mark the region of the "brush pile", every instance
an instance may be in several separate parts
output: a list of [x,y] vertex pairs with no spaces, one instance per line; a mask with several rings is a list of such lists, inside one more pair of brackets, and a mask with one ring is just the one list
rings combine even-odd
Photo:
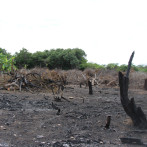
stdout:
[[[88,81],[91,81],[92,85],[92,86],[97,85],[100,87],[104,88],[108,87],[113,88],[118,88],[118,72],[114,70],[100,69],[102,70],[92,69],[86,69],[83,71],[77,69],[69,70],[66,71],[57,69],[53,70],[49,70],[48,68],[34,68],[30,70],[24,69],[18,70],[13,73],[0,74],[0,89],[15,91],[17,90],[21,91],[23,90],[33,92],[41,92],[39,91],[46,92],[52,92],[53,94],[58,93],[63,90],[65,85],[79,85],[80,88],[89,86],[88,85]],[[142,72],[131,72],[130,75],[130,88],[135,89],[143,89],[144,87],[144,80],[147,78],[147,74]]]
[[50,91],[50,89],[53,93],[53,94],[60,91],[60,90],[66,83],[66,73],[58,72],[54,70],[51,71],[47,69],[43,69],[35,68],[31,70],[22,69],[13,73],[2,74],[0,78],[0,89],[9,90],[17,90],[22,91],[22,89],[28,91],[33,92],[37,92],[46,90]]

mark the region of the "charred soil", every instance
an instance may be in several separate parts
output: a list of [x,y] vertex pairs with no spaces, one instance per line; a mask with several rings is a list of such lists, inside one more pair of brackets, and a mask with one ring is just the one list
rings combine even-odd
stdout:
[[[61,98],[60,101],[55,100],[52,94],[47,92],[38,93],[20,92],[0,91],[0,147],[53,147],[88,147],[107,146],[105,147],[113,146],[135,146],[130,144],[122,144],[120,140],[121,137],[129,137],[141,139],[144,143],[147,142],[147,130],[140,130],[134,127],[130,119],[126,114],[121,104],[120,99],[119,88],[107,88],[93,87],[93,95],[89,95],[88,88],[81,88],[76,85],[68,85],[65,89],[63,95],[65,99]],[[129,98],[134,97],[137,106],[140,106],[146,115],[147,117],[147,91],[141,90],[135,90],[131,89],[129,92]],[[107,116],[111,116],[111,121],[109,129],[105,128]]]

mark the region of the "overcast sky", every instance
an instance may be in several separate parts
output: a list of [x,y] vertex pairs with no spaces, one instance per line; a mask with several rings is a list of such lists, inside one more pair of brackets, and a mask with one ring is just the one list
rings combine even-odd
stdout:
[[100,64],[117,63],[123,64],[127,64],[130,56],[133,51],[135,51],[135,55],[133,61],[134,64],[147,64],[147,0],[0,0],[0,47],[5,49],[9,52],[13,54],[18,51],[24,47],[30,52],[42,51],[46,49],[59,48],[81,48],[86,52],[88,61]]

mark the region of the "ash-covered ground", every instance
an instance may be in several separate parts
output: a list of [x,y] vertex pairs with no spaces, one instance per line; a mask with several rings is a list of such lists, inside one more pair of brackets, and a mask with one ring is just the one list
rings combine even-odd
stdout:
[[[28,92],[20,92],[0,91],[0,147],[96,147],[100,146],[105,147],[113,147],[117,146],[126,147],[135,146],[130,144],[122,144],[120,138],[123,137],[131,137],[141,139],[143,143],[147,143],[147,130],[140,130],[134,127],[131,121],[124,111],[120,101],[119,88],[107,88],[93,87],[93,95],[89,95],[88,88],[79,88],[79,86],[71,85],[67,85],[64,91],[64,98],[61,98],[61,101],[56,101],[51,93],[46,92],[33,94]],[[147,117],[147,91],[141,90],[129,90],[129,96],[130,98],[134,97],[137,106],[141,107],[146,115]],[[109,130],[105,128],[107,116],[111,116],[111,122]],[[60,113],[58,109],[61,109]]]

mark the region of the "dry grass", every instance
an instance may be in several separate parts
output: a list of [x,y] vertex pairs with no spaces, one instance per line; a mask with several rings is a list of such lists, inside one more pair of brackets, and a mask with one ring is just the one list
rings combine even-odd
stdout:
[[132,72],[130,75],[130,88],[135,89],[143,89],[144,87],[145,78],[146,80],[147,78],[147,73],[143,72]]
[[[63,71],[65,70],[50,70],[46,68],[35,68],[30,70],[22,69],[17,71],[19,75],[20,74],[21,74],[25,75],[29,73],[39,73],[37,74],[41,75],[41,79],[44,81],[49,79],[55,81],[62,81],[64,85],[65,84],[70,84],[75,85],[86,84],[86,83],[89,78],[95,78],[98,82],[99,86],[104,87],[118,87],[118,72],[113,70],[104,70],[87,69],[83,71],[77,70],[78,69]],[[145,79],[147,79],[147,73],[141,72],[132,71],[130,74],[129,79],[130,77],[130,83],[129,88],[134,89],[143,89]],[[6,75],[0,74],[0,87],[8,82],[8,81],[11,77],[8,75]]]

